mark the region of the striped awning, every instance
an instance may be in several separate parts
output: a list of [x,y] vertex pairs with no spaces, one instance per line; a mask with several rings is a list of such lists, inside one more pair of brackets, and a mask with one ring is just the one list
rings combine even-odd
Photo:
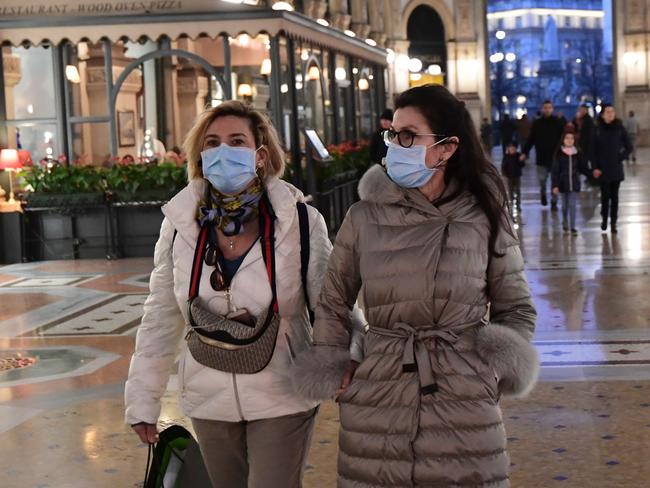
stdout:
[[309,18],[293,12],[256,9],[249,11],[122,15],[87,17],[71,17],[61,16],[0,20],[0,44],[13,46],[46,44],[57,45],[63,41],[96,43],[102,39],[136,41],[143,38],[155,40],[165,36],[173,40],[183,37],[193,39],[206,36],[212,38],[222,35],[236,36],[244,32],[252,37],[262,33],[274,36],[280,33],[354,56],[381,65],[386,65],[386,50],[371,46],[362,40],[350,37],[339,30],[321,25]]

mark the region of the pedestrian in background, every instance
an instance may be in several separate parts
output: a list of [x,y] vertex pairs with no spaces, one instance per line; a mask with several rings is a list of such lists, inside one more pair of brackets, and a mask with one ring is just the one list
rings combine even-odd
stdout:
[[587,164],[591,159],[592,143],[595,127],[594,121],[589,112],[589,106],[582,104],[578,109],[573,122],[575,129],[576,146],[581,153],[581,154]]
[[532,124],[526,113],[520,118],[517,123],[517,141],[519,145],[519,148],[523,148],[530,135]]
[[606,104],[602,109],[599,123],[596,129],[593,144],[593,176],[600,182],[601,194],[601,230],[606,231],[608,227],[608,218],[611,225],[611,233],[617,233],[618,206],[620,184],[625,179],[623,161],[627,159],[633,149],[626,131],[621,121],[617,119],[615,109],[612,105]]
[[486,153],[490,158],[493,144],[492,139],[492,125],[487,117],[484,117],[480,128],[481,142]]
[[[522,151],[522,160],[527,158],[532,147],[535,146],[537,171],[540,188],[540,199],[543,206],[548,205],[547,192],[547,184],[551,171],[554,153],[560,143],[564,128],[561,119],[553,115],[553,106],[551,101],[545,100],[542,106],[542,115],[533,122],[530,135]],[[557,211],[557,195],[551,194],[551,211]]]
[[526,162],[520,159],[521,154],[517,151],[516,142],[510,142],[506,147],[506,152],[503,157],[502,164],[502,175],[506,178],[509,200],[513,208],[521,209],[521,182],[522,170]]
[[387,151],[387,147],[382,136],[384,131],[390,129],[393,117],[393,113],[391,109],[385,109],[380,116],[379,127],[372,135],[369,148],[371,161],[377,164],[381,164],[383,159],[386,155]]
[[574,236],[578,234],[576,223],[576,216],[578,195],[581,190],[581,185],[580,174],[587,174],[587,169],[583,155],[575,144],[576,140],[573,127],[564,133],[562,145],[557,150],[553,163],[552,170],[552,190],[555,195],[561,195],[562,201],[563,229],[565,233],[571,232]]
[[506,145],[514,140],[517,129],[514,121],[511,119],[509,114],[504,114],[503,118],[501,122],[500,130],[502,150],[505,154]]
[[632,149],[631,153],[629,157],[632,162],[636,162],[636,141],[639,131],[639,126],[638,119],[635,118],[635,111],[629,111],[629,117],[625,120],[624,125],[625,130],[627,131]]

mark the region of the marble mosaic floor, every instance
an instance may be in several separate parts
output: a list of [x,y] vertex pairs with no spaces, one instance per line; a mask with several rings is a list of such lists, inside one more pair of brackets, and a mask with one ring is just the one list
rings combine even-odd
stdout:
[[[560,215],[539,206],[534,167],[525,168],[523,208],[519,223],[528,276],[540,316],[534,341],[542,359],[541,382],[527,399],[502,401],[509,438],[513,487],[640,488],[650,486],[650,349],[650,195],[650,150],[642,150],[639,164],[629,168],[621,192],[621,216],[618,235],[600,233],[598,190],[589,188],[581,194],[578,237],[563,235]],[[31,487],[36,488],[141,487],[147,452],[123,421],[122,392],[152,265],[150,258],[115,261],[91,260],[32,263],[0,267],[0,359],[36,358],[35,365],[0,371],[0,486],[4,488]],[[335,487],[338,416],[336,404],[325,404],[319,415],[304,486],[311,488]],[[185,422],[176,405],[176,376],[172,376],[164,402],[162,423]]]

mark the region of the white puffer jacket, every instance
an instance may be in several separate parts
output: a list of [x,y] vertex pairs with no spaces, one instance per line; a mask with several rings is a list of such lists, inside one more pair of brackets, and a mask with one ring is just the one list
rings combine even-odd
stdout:
[[[199,201],[205,196],[207,181],[202,179],[194,180],[162,209],[165,216],[155,250],[154,267],[150,281],[150,294],[144,305],[144,315],[137,334],[135,353],[132,358],[125,390],[126,422],[131,425],[139,422],[156,423],[160,413],[160,400],[166,388],[179,343],[181,347],[178,376],[182,412],[189,417],[234,422],[278,417],[309,410],[317,405],[295,394],[288,377],[291,360],[290,348],[296,355],[311,343],[311,327],[307,318],[301,277],[300,236],[296,202],[303,200],[303,195],[295,188],[277,177],[266,182],[267,194],[276,215],[276,259],[278,296],[281,322],[273,358],[267,367],[259,373],[250,375],[235,375],[205,367],[195,361],[183,340],[188,326],[186,307],[191,269],[199,228],[196,218]],[[256,317],[265,313],[273,297],[258,241],[246,257],[231,284],[231,310],[245,308]],[[308,207],[310,228],[310,256],[308,272],[308,291],[312,307],[316,304],[332,247],[323,217],[312,207]],[[212,270],[205,263],[198,296],[214,313],[225,314],[229,311],[225,293],[215,292],[210,285],[209,278]]]

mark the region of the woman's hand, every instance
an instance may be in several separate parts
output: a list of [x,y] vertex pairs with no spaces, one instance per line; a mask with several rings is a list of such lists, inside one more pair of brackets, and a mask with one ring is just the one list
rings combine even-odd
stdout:
[[159,438],[157,427],[155,424],[149,424],[144,422],[140,422],[140,423],[132,425],[132,429],[137,433],[143,443],[148,444],[154,444],[158,442]]
[[360,363],[356,361],[351,360],[348,365],[344,374],[341,385],[336,392],[336,398],[338,398],[347,388],[351,382],[353,378],[357,368],[358,368]]

